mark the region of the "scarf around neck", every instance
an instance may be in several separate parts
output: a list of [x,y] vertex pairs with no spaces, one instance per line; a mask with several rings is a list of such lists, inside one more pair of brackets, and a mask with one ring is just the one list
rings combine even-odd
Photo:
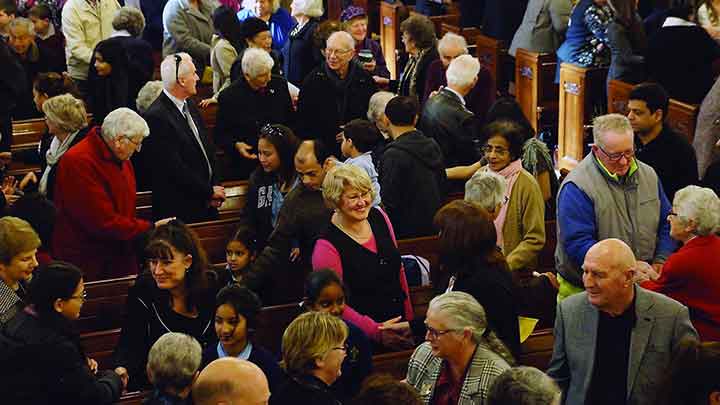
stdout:
[[[507,213],[510,198],[514,184],[523,168],[521,159],[516,159],[503,169],[496,173],[500,175],[506,179],[507,185],[500,211],[494,222],[497,235],[497,246],[502,249],[504,240],[503,235],[503,228]],[[492,170],[489,167],[488,165],[488,170]]]
[[79,131],[76,131],[71,134],[61,143],[57,137],[53,138],[50,148],[46,153],[46,159],[47,165],[43,173],[39,183],[39,190],[43,195],[47,195],[47,190],[49,174],[52,169],[57,163],[65,152],[70,148]]

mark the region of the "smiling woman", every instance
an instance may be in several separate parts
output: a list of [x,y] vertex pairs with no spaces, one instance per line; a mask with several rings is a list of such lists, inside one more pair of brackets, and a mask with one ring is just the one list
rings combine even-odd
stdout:
[[40,239],[28,222],[15,217],[2,217],[0,221],[0,325],[4,324],[24,306],[23,301],[26,297],[26,282],[38,264],[35,255],[40,244]]

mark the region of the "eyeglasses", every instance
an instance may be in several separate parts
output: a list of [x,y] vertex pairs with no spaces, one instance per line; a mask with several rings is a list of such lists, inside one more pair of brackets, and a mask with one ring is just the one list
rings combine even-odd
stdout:
[[611,154],[604,150],[600,145],[596,144],[594,145],[611,161],[615,162],[619,161],[622,157],[625,157],[628,161],[633,158],[635,154],[634,150],[622,152],[615,153]]
[[266,124],[260,129],[261,135],[270,136],[284,137],[285,135],[284,131],[270,124]]
[[487,155],[494,151],[497,155],[504,155],[510,152],[509,151],[509,150],[499,147],[494,147],[490,145],[485,145],[480,149],[484,152],[483,153]]
[[141,151],[142,141],[142,140],[137,142],[133,141],[130,137],[126,136],[123,137],[129,142],[134,145],[136,151],[139,152]]
[[669,212],[668,212],[667,216],[678,216],[678,213],[674,212],[675,211],[671,211]]
[[427,334],[430,340],[436,340],[441,336],[454,331],[453,329],[439,330],[433,328],[426,324],[425,325],[427,330]]
[[179,69],[182,58],[179,54],[175,54],[174,57],[176,65],[176,70],[175,68],[176,74],[176,82],[179,83]]
[[340,350],[346,353],[347,353],[348,349],[348,346],[346,342],[343,346],[334,347],[330,350]]
[[68,298],[68,300],[73,299],[80,299],[82,303],[87,301],[87,291],[84,290],[81,295],[77,296],[72,296]]
[[352,49],[347,49],[343,50],[339,49],[334,49],[326,48],[323,53],[327,56],[333,56],[331,55],[341,56],[346,54],[352,51]]

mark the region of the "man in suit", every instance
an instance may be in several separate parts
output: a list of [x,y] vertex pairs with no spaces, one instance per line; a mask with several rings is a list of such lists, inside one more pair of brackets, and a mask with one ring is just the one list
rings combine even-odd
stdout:
[[443,88],[434,96],[428,99],[423,109],[417,128],[426,135],[434,138],[441,148],[446,168],[462,165],[469,165],[475,163],[481,157],[475,152],[474,141],[475,136],[474,123],[474,114],[466,108],[465,96],[473,89],[478,80],[478,74],[480,70],[480,64],[478,60],[469,55],[461,55],[454,59],[450,64],[446,72],[447,86]]
[[143,158],[147,172],[143,175],[151,175],[153,214],[154,218],[177,217],[188,223],[205,221],[217,218],[217,209],[225,199],[224,187],[217,185],[217,172],[215,168],[215,148],[207,138],[206,130],[198,109],[189,98],[196,94],[196,84],[199,79],[192,58],[186,52],[167,56],[161,64],[161,76],[163,83],[163,91],[148,109],[144,117],[149,125],[150,132]]
[[605,239],[595,244],[587,252],[583,265],[583,280],[586,291],[569,297],[558,304],[554,333],[554,349],[548,373],[563,389],[563,404],[654,404],[674,349],[683,337],[697,338],[697,333],[691,323],[687,307],[668,297],[644,289],[634,284],[639,278],[635,257],[629,246],[619,239]]

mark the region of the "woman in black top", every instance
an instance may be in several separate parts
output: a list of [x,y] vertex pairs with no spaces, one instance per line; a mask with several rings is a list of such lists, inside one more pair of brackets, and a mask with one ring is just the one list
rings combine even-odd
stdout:
[[319,23],[318,18],[322,16],[323,12],[322,0],[294,0],[291,5],[291,13],[297,22],[291,31],[287,40],[282,50],[283,68],[283,72],[288,82],[297,86],[301,85],[306,75],[308,74],[318,65],[320,56],[313,46],[313,35],[317,28]]
[[206,256],[195,235],[185,224],[177,220],[173,220],[168,223],[157,227],[150,236],[150,241],[145,249],[148,271],[138,276],[136,283],[128,292],[126,319],[114,357],[117,372],[130,374],[130,389],[143,389],[149,386],[145,371],[145,366],[149,349],[159,337],[168,332],[180,332],[195,337],[205,348],[216,340],[213,328],[215,287],[216,281],[213,273],[208,273]]
[[116,402],[128,381],[113,371],[98,372],[96,362],[86,357],[80,345],[80,336],[73,330],[72,321],[78,319],[85,297],[85,289],[80,269],[70,263],[53,262],[36,273],[29,292],[29,305],[5,325],[0,336],[0,396],[5,404],[111,404]]

